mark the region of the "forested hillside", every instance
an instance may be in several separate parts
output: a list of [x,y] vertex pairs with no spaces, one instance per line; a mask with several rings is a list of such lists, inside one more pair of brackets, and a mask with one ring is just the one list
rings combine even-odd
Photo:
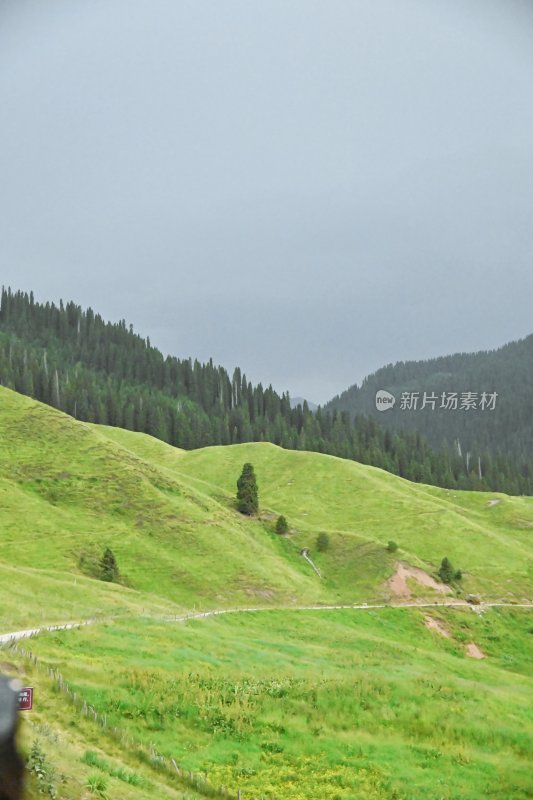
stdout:
[[[510,343],[496,350],[466,354],[462,353],[423,361],[402,362],[384,367],[366,378],[360,386],[354,385],[331,401],[326,407],[329,412],[346,412],[352,417],[357,414],[370,415],[392,431],[417,431],[434,446],[440,447],[445,440],[449,447],[459,448],[463,454],[490,450],[492,454],[500,453],[525,461],[533,456],[533,334],[522,340]],[[396,405],[384,413],[376,410],[375,395],[381,388],[396,396]],[[402,396],[406,405],[410,405],[410,396],[418,395],[416,408],[402,408]],[[490,406],[488,396],[484,409],[481,399],[482,393],[498,395]],[[470,407],[466,409],[463,396],[472,394]],[[457,409],[450,399],[453,394],[457,395]],[[436,396],[435,408],[427,398]]]
[[[474,451],[468,463],[454,448],[434,449],[418,433],[404,432],[390,433],[368,416],[353,418],[347,411],[322,410],[312,413],[306,403],[292,409],[288,393],[280,395],[270,387],[254,386],[237,367],[231,376],[219,365],[166,356],[122,322],[109,323],[91,309],[85,310],[73,303],[36,303],[32,294],[3,289],[0,306],[0,384],[59,408],[77,419],[145,432],[178,447],[189,449],[216,444],[231,444],[252,441],[269,441],[289,449],[308,450],[341,456],[383,468],[411,480],[454,488],[488,489],[516,494],[533,494],[533,467],[525,458],[518,462],[500,455],[494,458],[484,447]],[[482,478],[473,465],[480,458],[482,465]]]

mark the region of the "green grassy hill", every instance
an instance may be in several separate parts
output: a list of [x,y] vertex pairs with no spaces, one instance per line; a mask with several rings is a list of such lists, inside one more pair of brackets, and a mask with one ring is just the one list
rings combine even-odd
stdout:
[[[244,462],[252,462],[258,478],[261,505],[267,529],[274,530],[273,518],[280,513],[287,516],[291,529],[289,541],[298,550],[309,546],[312,556],[323,570],[324,580],[317,583],[326,589],[331,600],[346,602],[388,598],[384,580],[391,575],[398,557],[432,572],[437,570],[443,557],[447,556],[465,573],[463,583],[465,591],[480,592],[493,598],[524,598],[531,589],[533,498],[520,498],[471,492],[457,492],[411,483],[381,470],[338,458],[314,453],[287,451],[268,443],[255,443],[177,452],[157,440],[123,430],[98,427],[103,434],[153,465],[164,464],[166,471],[228,509],[232,509],[236,480]],[[326,553],[316,552],[316,539],[321,530],[329,534],[332,545]],[[400,547],[399,555],[391,556],[385,550],[388,540],[395,540]]]
[[[393,572],[397,557],[433,572],[445,555],[464,572],[464,589],[496,597],[524,597],[529,585],[533,507],[532,498],[490,497],[482,493],[460,493],[412,484],[375,468],[320,454],[286,451],[265,442],[182,452],[142,434],[81,423],[59,412],[3,388],[0,392],[0,424],[3,446],[0,452],[0,500],[1,514],[0,569],[5,572],[2,628],[35,624],[35,609],[51,621],[134,607],[225,607],[230,605],[350,602],[387,598],[386,580]],[[245,461],[253,462],[258,476],[262,513],[260,519],[247,519],[234,510],[235,483]],[[121,587],[90,580],[92,567],[107,545],[116,553],[122,577]],[[292,532],[285,539],[273,533],[276,514],[286,515]],[[307,546],[325,576],[321,581],[298,553]],[[320,531],[329,533],[331,546],[327,553],[316,553],[315,542]],[[399,555],[391,556],[384,547],[391,538],[400,545]],[[16,592],[6,588],[20,572]]]
[[[300,559],[296,549],[268,532],[260,522],[248,520],[195,485],[186,477],[172,473],[165,465],[161,467],[108,438],[105,431],[78,422],[54,410],[4,389],[0,393],[0,424],[3,446],[0,456],[1,514],[0,564],[21,572],[21,583],[26,587],[29,574],[32,588],[22,606],[3,582],[1,592],[6,595],[1,617],[3,629],[31,625],[35,609],[46,609],[52,620],[106,610],[111,595],[117,611],[132,605],[166,607],[170,604],[208,606],[259,602],[267,592],[281,602],[309,601],[327,597]],[[123,588],[83,580],[84,563],[90,567],[108,545],[116,553],[123,580]],[[140,435],[133,438],[157,452],[158,444]],[[177,452],[161,444],[162,464]],[[58,588],[67,580],[68,602],[58,596]]]
[[[450,638],[427,629],[422,611],[386,608],[378,611],[272,611],[237,614],[185,623],[125,622],[47,635],[36,640],[31,649],[62,672],[99,713],[106,713],[109,726],[120,725],[137,745],[151,746],[192,772],[207,772],[211,785],[231,787],[232,799],[240,788],[245,799],[275,797],[281,800],[478,800],[484,797],[526,800],[530,789],[531,715],[528,699],[532,681],[527,677],[532,651],[526,615],[517,611],[494,611],[479,618],[468,609],[432,612]],[[487,657],[476,661],[465,654],[465,645],[473,640]],[[122,797],[120,780],[109,780],[110,797]],[[105,752],[109,744],[103,731],[98,747]],[[67,712],[77,723],[79,718],[67,705]],[[159,799],[164,794],[138,794]]]
[[[26,644],[40,659],[37,667],[14,648],[0,652],[2,666],[36,687],[36,710],[26,717],[22,735],[27,750],[36,739],[55,770],[58,797],[73,800],[107,796],[116,800],[190,800],[217,795],[187,776],[208,771],[212,784],[243,788],[243,797],[398,800],[476,800],[481,796],[524,798],[531,787],[527,777],[527,659],[531,656],[527,611],[491,610],[477,616],[470,609],[315,611],[289,610],[296,606],[394,601],[388,582],[400,562],[434,575],[444,555],[465,573],[450,595],[478,592],[486,599],[523,602],[531,588],[533,499],[450,491],[411,483],[374,468],[320,454],[288,451],[263,442],[183,452],[145,435],[80,422],[0,386],[0,632],[93,617],[98,623],[81,629],[44,634]],[[235,483],[246,461],[254,464],[259,484],[261,514],[248,519],[235,512]],[[273,610],[178,623],[164,621],[191,609],[266,607]],[[119,584],[98,580],[94,570],[106,546],[116,553],[121,575]],[[410,580],[412,598],[442,599],[442,595]],[[175,758],[185,771],[177,778],[150,751]],[[77,697],[65,693],[47,670],[59,669]],[[289,535],[278,537],[273,529],[278,514],[288,517]],[[315,540],[320,532],[329,534],[330,549],[318,553]],[[323,575],[320,579],[299,553],[306,547]],[[487,658],[475,661],[465,650],[473,642]],[[96,721],[82,711],[82,702],[95,709]],[[386,551],[391,538],[400,545],[397,554]]]

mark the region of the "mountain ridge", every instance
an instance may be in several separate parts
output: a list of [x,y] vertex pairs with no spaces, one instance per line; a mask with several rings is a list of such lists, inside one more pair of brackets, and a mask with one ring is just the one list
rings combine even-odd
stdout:
[[224,445],[266,440],[288,449],[321,452],[370,464],[411,480],[452,488],[502,491],[512,494],[533,494],[533,457],[511,458],[501,454],[493,457],[488,447],[477,446],[471,457],[482,462],[482,474],[470,468],[469,460],[436,444],[433,448],[418,432],[389,431],[369,415],[352,418],[349,413],[319,409],[312,413],[307,403],[292,409],[288,392],[279,396],[271,386],[253,385],[239,367],[231,375],[211,361],[204,363],[164,355],[122,322],[109,323],[91,309],[85,310],[73,303],[45,304],[35,302],[34,295],[3,288],[0,303],[0,384],[71,414],[76,419],[147,433],[172,445],[188,450],[209,445]]
[[[421,434],[434,446],[445,441],[450,448],[459,440],[462,451],[490,449],[494,453],[501,453],[520,458],[529,458],[533,452],[533,333],[523,338],[490,350],[482,350],[471,353],[457,353],[425,360],[400,361],[383,367],[365,378],[361,385],[354,384],[327,403],[325,408],[331,412],[343,411],[352,416],[359,414],[368,415],[394,432],[409,431]],[[461,394],[470,393],[477,394],[478,404],[483,393],[498,393],[494,411],[479,412],[479,408],[468,415],[458,410],[441,410],[442,396],[457,393],[460,404]],[[385,390],[396,397],[395,407],[382,413],[376,409],[375,397],[378,390]],[[400,401],[404,394],[418,393],[419,406],[416,411],[401,410]],[[436,408],[420,408],[424,398],[424,393],[437,395]]]

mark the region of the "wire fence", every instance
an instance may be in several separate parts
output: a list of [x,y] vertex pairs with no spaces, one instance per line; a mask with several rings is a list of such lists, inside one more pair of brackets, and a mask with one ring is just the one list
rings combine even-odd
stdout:
[[[19,645],[17,640],[13,639],[0,646],[21,657],[31,669],[39,671],[49,679],[53,688],[67,700],[80,714],[98,727],[130,752],[135,751],[140,760],[159,771],[163,771],[175,781],[188,788],[193,789],[208,798],[224,798],[238,800],[246,800],[241,789],[212,784],[209,780],[207,773],[196,773],[183,766],[173,757],[162,754],[153,744],[146,745],[134,739],[126,729],[110,724],[106,713],[100,712],[86,701],[81,692],[73,690],[60,671],[42,662],[35,654]],[[249,800],[276,800],[272,795],[249,798]]]
[[[147,745],[133,739],[126,729],[109,723],[107,714],[100,712],[87,702],[80,691],[73,691],[69,683],[59,670],[40,661],[34,653],[20,646],[19,641],[25,641],[46,631],[54,631],[78,627],[92,623],[97,620],[89,620],[84,622],[50,626],[0,637],[0,649],[6,649],[24,659],[29,667],[45,674],[57,692],[67,699],[78,712],[131,752],[135,750],[139,758],[153,768],[164,771],[182,785],[195,790],[207,798],[232,798],[238,800],[276,800],[271,794],[245,798],[241,789],[212,784],[205,773],[196,773],[181,765],[176,758],[162,754],[153,744]],[[367,603],[347,605],[331,605],[294,607],[294,611],[322,611],[342,609],[358,610],[417,608],[421,609],[452,607],[469,607],[474,613],[482,613],[490,607],[532,608],[533,602],[523,597],[523,602],[507,602],[501,598],[487,599],[473,603],[463,600],[447,600],[442,599],[426,602],[419,600],[394,604],[384,603],[382,597]],[[185,622],[223,614],[266,611],[277,611],[276,607],[267,608],[228,609],[157,617],[160,622]]]

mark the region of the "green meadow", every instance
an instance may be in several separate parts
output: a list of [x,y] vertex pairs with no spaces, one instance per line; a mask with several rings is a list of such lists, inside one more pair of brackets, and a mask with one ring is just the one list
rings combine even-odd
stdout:
[[[38,635],[25,645],[40,658],[38,668],[9,647],[0,652],[3,667],[36,686],[36,709],[22,719],[21,740],[26,753],[37,740],[54,772],[57,797],[156,800],[218,796],[210,787],[228,787],[229,797],[260,798],[335,800],[462,800],[526,798],[533,789],[527,766],[531,751],[531,616],[528,609],[511,606],[531,602],[533,498],[452,491],[411,483],[374,468],[317,453],[293,452],[263,442],[182,452],[146,435],[84,423],[0,386],[0,634],[27,628],[92,619],[92,626]],[[435,576],[444,555],[464,574],[449,590],[447,599],[463,599],[470,593],[511,607],[495,608],[297,610],[303,606],[399,603],[388,582],[400,562]],[[259,484],[260,515],[246,519],[235,510],[235,484],[245,461],[253,463]],[[49,666],[59,670],[77,696],[106,718],[106,729],[79,710],[47,674]],[[116,584],[98,580],[98,562],[107,547],[114,551],[121,576]],[[171,621],[192,611],[264,608],[181,622]],[[412,598],[433,603],[446,596],[408,580]],[[184,772],[174,776],[147,755],[151,749],[176,760]],[[273,529],[280,513],[288,519],[289,535],[278,536]],[[320,552],[315,544],[320,533],[328,533],[329,549]],[[299,554],[307,547],[322,577]],[[207,775],[209,783],[200,785],[185,776]],[[40,797],[33,780],[27,798]],[[386,550],[389,539],[398,544],[396,553]],[[111,736],[113,727],[123,732],[125,740]],[[467,654],[474,644],[481,659]]]
[[[67,676],[72,686],[114,725],[124,726],[133,739],[172,757],[187,770],[206,773],[212,784],[241,788],[244,797],[276,797],[282,800],[366,798],[370,800],[428,800],[492,797],[525,799],[531,789],[530,764],[533,742],[528,701],[532,683],[526,674],[533,650],[526,616],[518,611],[490,610],[479,617],[469,609],[431,612],[449,630],[449,639],[427,629],[422,611],[382,609],[373,611],[272,611],[233,614],[183,623],[158,623],[146,620],[117,622],[80,630],[43,635],[32,643],[32,650]],[[474,640],[487,657],[482,661],[467,657],[464,647]]]

